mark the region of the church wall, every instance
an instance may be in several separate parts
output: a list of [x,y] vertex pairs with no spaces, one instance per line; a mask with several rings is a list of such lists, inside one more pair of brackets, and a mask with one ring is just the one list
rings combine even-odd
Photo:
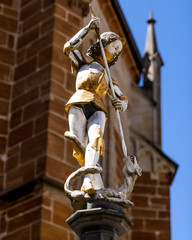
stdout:
[[[70,144],[64,145],[64,139],[63,135],[67,122],[64,113],[64,105],[63,96],[66,96],[65,103],[72,87],[69,63],[64,60],[61,70],[61,62],[63,58],[62,48],[63,44],[66,40],[66,36],[59,33],[65,29],[65,25],[70,20],[76,32],[80,26],[77,12],[77,7],[73,9],[72,14],[67,11],[68,5],[61,1],[44,0],[40,1],[23,1],[11,0],[1,5],[1,16],[2,32],[1,45],[0,64],[2,69],[0,82],[1,94],[0,140],[0,152],[1,156],[0,167],[0,185],[1,193],[5,197],[1,197],[0,212],[0,239],[4,240],[15,239],[23,240],[52,239],[53,236],[62,236],[66,239],[74,239],[74,234],[63,235],[67,230],[60,231],[57,214],[57,208],[61,203],[57,199],[57,205],[53,199],[53,194],[51,194],[51,207],[47,206],[47,201],[42,196],[42,184],[39,191],[32,189],[28,195],[28,183],[32,181],[34,186],[42,180],[41,176],[45,173],[53,178],[57,175],[56,179],[63,183],[68,175],[75,169],[62,163],[64,149],[71,149],[70,153],[65,150],[67,155],[71,157],[72,149]],[[66,215],[65,220],[73,211],[66,212],[70,205],[62,190],[64,201],[68,203],[65,208]],[[57,225],[50,228],[49,223],[50,211],[55,212],[50,223]],[[54,235],[48,234],[48,225]],[[61,84],[65,84],[66,92],[61,91],[65,88]],[[21,196],[17,196],[21,190]]]
[[[12,22],[5,22],[4,26],[15,26],[15,29],[7,29],[7,38],[11,36],[13,42],[11,47],[14,55],[7,55],[12,63],[12,71],[9,75],[7,82],[10,86],[9,108],[7,114],[8,123],[7,124],[7,138],[6,149],[2,156],[4,159],[4,178],[2,191],[9,191],[26,183],[43,174],[44,170],[46,147],[47,124],[47,120],[49,100],[49,87],[52,46],[53,9],[53,4],[49,1],[17,1],[9,1],[8,12],[6,18],[10,18]],[[2,5],[2,11],[5,11],[7,5]],[[13,16],[8,16],[9,13],[16,14]]]
[[[75,235],[64,221],[73,213],[70,203],[63,190],[63,184],[70,173],[78,168],[78,164],[72,156],[72,145],[64,139],[63,133],[68,129],[67,117],[64,112],[64,105],[75,90],[75,78],[70,71],[70,61],[62,52],[63,44],[84,26],[90,17],[84,17],[87,13],[87,4],[81,1],[49,0],[34,0],[30,1],[22,0],[7,0],[0,4],[0,24],[5,23],[0,33],[0,48],[5,54],[0,55],[0,172],[0,188],[1,192],[0,207],[0,239],[5,240],[15,239],[22,240],[48,240],[57,239],[76,240]],[[125,46],[123,52],[116,65],[111,68],[112,75],[130,102],[130,109],[121,115],[122,123],[128,148],[128,154],[135,154],[144,169],[143,177],[139,179],[131,198],[135,203],[135,208],[128,211],[135,224],[134,228],[120,239],[136,240],[141,238],[151,240],[157,240],[170,239],[169,190],[173,170],[167,162],[165,158],[155,151],[153,147],[131,129],[133,127],[149,139],[151,135],[151,130],[149,122],[151,117],[150,112],[146,117],[146,111],[138,113],[137,108],[151,109],[152,103],[134,85],[140,74],[137,68],[129,47]],[[109,112],[109,118],[106,124],[105,135],[105,141],[106,147],[105,156],[100,162],[103,167],[103,177],[106,187],[118,188],[123,183],[123,177],[121,171],[123,167],[123,156],[115,113],[109,99],[105,101]],[[95,12],[101,19],[101,31],[111,30],[117,32],[120,36],[125,37],[123,31],[110,1],[98,0],[94,5]],[[81,49],[86,49],[86,43]],[[7,53],[10,58],[5,58]]]
[[131,127],[137,131],[142,135],[151,141],[153,141],[153,132],[155,127],[153,124],[153,111],[155,107],[155,104],[153,100],[149,98],[141,88],[133,82],[132,82],[131,101],[130,99],[131,105],[130,113],[131,117]]
[[37,183],[34,188],[33,184],[27,184],[27,191],[22,187],[13,191],[8,193],[0,198],[0,239],[3,240],[31,240],[29,239],[35,240],[39,239],[40,232],[41,210],[42,198],[41,185]]
[[67,117],[64,111],[64,106],[67,102],[70,97],[75,91],[75,76],[71,74],[71,70],[70,61],[63,53],[63,47],[64,43],[72,37],[76,33],[77,33],[82,26],[82,20],[81,11],[77,11],[77,7],[68,8],[70,7],[62,1],[56,0],[55,2],[54,21],[53,44],[53,51],[51,72],[50,89],[50,101],[48,121],[48,137],[47,154],[46,171],[46,175],[54,179],[63,183],[66,179],[68,175],[78,167],[77,161],[72,157],[72,144],[64,139],[64,132],[68,130],[68,126]]
[[18,6],[11,1],[8,1],[4,6],[0,8],[0,53],[1,51],[0,58],[0,192],[4,191],[5,187],[5,178],[4,173],[7,167],[6,164],[8,152],[7,147],[8,149],[8,141],[9,123],[10,115],[9,111],[11,104],[11,93],[12,89],[14,68],[16,51],[15,50],[16,40],[18,25],[19,6]]

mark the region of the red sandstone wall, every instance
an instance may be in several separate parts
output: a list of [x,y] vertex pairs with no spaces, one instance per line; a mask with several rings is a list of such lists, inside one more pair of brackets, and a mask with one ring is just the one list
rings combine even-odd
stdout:
[[[60,239],[74,239],[74,235],[64,221],[72,212],[69,201],[65,196],[63,190],[41,187],[38,193],[36,190],[38,182],[42,182],[41,176],[45,174],[49,177],[63,184],[69,174],[77,168],[77,164],[71,154],[72,150],[71,144],[64,140],[63,134],[68,128],[67,118],[64,113],[64,105],[69,97],[74,91],[75,79],[70,72],[70,64],[67,58],[62,54],[63,43],[79,30],[81,23],[81,11],[75,6],[70,9],[66,1],[41,0],[23,1],[10,0],[0,6],[0,23],[2,27],[0,47],[0,68],[2,69],[0,79],[0,129],[0,188],[2,195],[0,202],[0,239],[6,240],[10,239],[29,240],[43,239],[47,240],[55,238]],[[33,182],[34,188],[27,194],[28,184],[34,179],[38,179]],[[18,5],[15,11],[16,1]]]
[[[1,190],[5,192],[22,185],[43,174],[44,170],[47,139],[48,109],[49,103],[49,90],[51,70],[53,27],[53,6],[52,1],[21,1],[5,1],[5,5],[1,5],[2,11],[1,17],[2,31],[7,38],[6,43],[2,44],[3,54],[0,55],[0,61],[2,66],[9,71],[0,79],[1,85],[1,93],[5,95],[1,101],[4,107],[1,116],[3,123],[7,128],[3,127],[5,136],[1,138],[3,148],[1,150],[2,157],[1,164],[1,168],[4,173],[4,179],[1,183]],[[14,9],[17,2],[17,10]]]
[[4,1],[4,5],[0,9],[1,14],[0,19],[0,191],[2,192],[4,188],[4,173],[5,169],[10,168],[10,166],[6,166],[7,154],[8,139],[9,125],[9,114],[11,94],[11,86],[13,81],[12,76],[13,78],[15,58],[16,53],[15,52],[16,38],[18,22],[18,9],[17,11],[18,6],[13,6],[13,1]]
[[[75,79],[70,72],[70,62],[62,53],[63,43],[77,32],[82,27],[82,4],[80,8],[75,0],[70,8],[66,0],[0,0],[0,133],[0,188],[2,195],[0,202],[0,240],[50,240],[54,239],[61,240],[74,240],[74,235],[65,222],[73,211],[62,189],[62,185],[71,172],[77,168],[76,160],[72,156],[72,146],[64,139],[63,134],[68,128],[67,118],[64,113],[64,105],[74,91],[75,85]],[[170,240],[169,186],[170,182],[169,175],[161,175],[155,176],[149,173],[144,173],[143,177],[138,180],[132,199],[136,205],[134,209],[128,211],[135,224],[132,230],[120,239],[139,240]],[[110,162],[110,175],[117,179],[114,185],[119,186],[123,181],[121,173],[123,155],[121,150],[120,141],[116,130],[112,128],[113,137],[116,141],[115,148],[116,155]],[[105,5],[101,0],[104,12],[109,20],[111,29],[117,29],[117,20],[112,17],[114,13],[110,5],[110,1],[105,1]],[[41,178],[44,174],[47,178],[45,184]],[[34,179],[36,180],[25,186]]]
[[134,225],[132,229],[131,236],[131,240],[139,240],[143,239],[154,240],[166,240],[170,239],[170,205],[169,190],[169,186],[171,179],[169,174],[159,174],[156,176],[148,172],[144,172],[142,177],[138,179],[136,186],[133,193],[132,200],[135,204],[135,207],[130,211],[132,218],[133,216]]
[[46,169],[46,175],[55,179],[63,183],[68,175],[78,167],[76,160],[72,156],[72,146],[69,142],[64,139],[64,132],[68,129],[68,125],[67,118],[64,112],[64,106],[68,100],[75,90],[75,77],[71,73],[71,68],[69,59],[64,55],[62,51],[64,43],[72,37],[79,30],[82,23],[81,11],[78,11],[78,14],[76,8],[69,9],[68,5],[63,1],[55,0],[54,22],[53,43],[53,52],[51,73],[50,94],[50,100],[48,132],[47,160]]
[[[10,195],[3,196],[0,200],[1,209],[2,208],[0,214],[0,240],[27,240],[31,239],[34,240],[38,240],[40,235],[41,206],[42,200],[41,187],[40,185],[35,187],[34,191],[30,193],[26,193],[23,197],[18,195],[22,193],[15,190],[14,196]],[[32,186],[28,186],[29,190]]]
[[[137,179],[136,184],[133,191],[132,196],[130,200],[134,202],[135,206],[132,208],[126,211],[131,218],[134,224],[130,231],[119,239],[124,240],[171,240],[170,231],[170,197],[169,188],[172,181],[172,175],[168,173],[159,173],[147,172],[143,171],[142,176]],[[121,147],[119,134],[114,130],[114,136],[116,140],[115,148],[115,152],[117,153],[115,160],[112,164],[116,170],[112,176],[116,176],[116,180],[114,186],[119,187],[123,182],[123,177],[122,173],[123,163],[123,156]],[[137,156],[137,152],[133,153]]]

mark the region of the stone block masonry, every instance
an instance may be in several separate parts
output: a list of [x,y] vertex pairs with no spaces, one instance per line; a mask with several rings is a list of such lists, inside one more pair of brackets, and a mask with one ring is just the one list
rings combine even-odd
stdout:
[[54,1],[39,1],[35,0],[29,1],[17,1],[13,0],[7,4],[1,1],[1,12],[0,21],[2,40],[0,44],[0,63],[1,67],[0,90],[0,101],[3,106],[0,112],[0,119],[4,127],[0,129],[1,149],[1,156],[0,160],[2,168],[1,183],[1,188],[2,192],[6,192],[21,186],[26,183],[43,174],[45,169],[38,167],[43,165],[45,161],[47,141],[48,111],[49,103],[49,95],[51,71],[52,48],[54,17]]
[[[84,24],[85,17],[88,13],[88,1],[80,0],[0,0],[0,240],[54,240],[76,240],[75,235],[64,221],[73,213],[70,204],[63,191],[63,184],[70,173],[78,168],[78,164],[72,156],[72,145],[64,139],[63,133],[68,130],[67,117],[64,112],[64,105],[75,90],[75,76],[71,74],[70,61],[62,52],[64,42],[71,38]],[[170,221],[169,188],[171,177],[168,171],[157,171],[145,171],[137,183],[131,199],[135,202],[135,208],[128,211],[128,215],[132,218],[134,225],[133,229],[119,239],[124,240],[170,240]],[[123,180],[121,170],[123,166],[123,157],[116,123],[112,109],[108,106],[110,116],[112,120],[107,122],[111,124],[106,129],[106,137],[110,135],[109,142],[105,141],[106,145],[106,156],[101,162],[103,168],[103,176],[107,187],[117,188],[121,185]],[[131,47],[127,45],[118,66],[112,72],[120,86],[130,100],[130,95],[133,89],[131,82],[139,78],[140,73],[131,54]],[[112,0],[93,1],[102,22],[102,27],[107,31],[115,31],[125,38],[123,29]],[[130,126],[130,112],[124,114],[123,126],[126,130],[126,143],[129,144]],[[149,151],[154,151],[152,146]],[[137,141],[135,148],[139,145]]]
[[[41,239],[74,239],[74,235],[65,222],[72,212],[68,201],[60,187],[50,187],[54,181],[62,185],[70,173],[77,168],[77,163],[71,156],[72,146],[64,140],[63,134],[68,128],[67,119],[64,112],[64,105],[74,90],[75,84],[75,79],[70,72],[70,64],[62,53],[63,44],[72,34],[78,31],[82,24],[82,16],[75,5],[70,8],[64,1],[42,0],[20,0],[0,1],[0,120],[0,207],[0,239],[5,240],[13,239],[24,240],[30,239],[34,240]],[[51,180],[44,191],[42,175]]]
[[169,188],[170,180],[164,178],[164,184],[162,185],[161,173],[154,177],[154,175],[148,172],[144,172],[142,178],[138,179],[136,186],[132,195],[132,200],[135,204],[135,208],[131,209],[131,214],[134,220],[135,225],[133,226],[131,235],[133,240],[140,239],[146,239],[147,235],[149,239],[155,239],[153,240],[161,239],[162,234],[166,236],[165,240],[166,239],[170,239],[170,209]]
[[[74,235],[71,230],[65,222],[66,218],[68,218],[72,213],[68,199],[64,196],[62,188],[56,188],[46,184],[42,187],[40,183],[41,179],[37,179],[40,181],[34,181],[24,187],[19,188],[15,191],[10,192],[2,197],[0,201],[0,234],[1,240],[10,240],[14,239],[19,240],[27,240],[31,239],[36,240],[40,239],[47,240],[51,240],[55,238],[58,240],[68,239],[66,240],[74,240]],[[14,194],[14,197],[11,195]]]

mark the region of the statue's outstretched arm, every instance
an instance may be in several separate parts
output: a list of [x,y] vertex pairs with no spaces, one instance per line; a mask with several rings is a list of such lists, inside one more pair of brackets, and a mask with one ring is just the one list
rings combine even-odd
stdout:
[[77,49],[79,46],[83,41],[83,40],[91,29],[94,29],[98,27],[99,26],[99,22],[100,22],[99,18],[95,17],[96,18],[91,19],[87,26],[83,28],[74,36],[67,42],[64,45],[63,51],[65,55],[69,56],[70,57],[69,55],[71,51]]
[[63,51],[65,55],[69,57],[73,64],[78,68],[79,68],[83,60],[83,58],[81,54],[77,49],[79,46],[83,41],[83,40],[91,29],[94,29],[98,27],[100,21],[99,18],[96,17],[92,19],[91,20],[86,27],[83,28],[74,36],[67,42],[64,44]]

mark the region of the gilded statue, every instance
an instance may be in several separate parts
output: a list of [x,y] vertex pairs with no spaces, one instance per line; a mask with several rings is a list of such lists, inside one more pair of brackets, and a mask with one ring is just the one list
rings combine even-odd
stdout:
[[[82,169],[76,172],[78,176],[83,175],[84,179],[80,191],[75,191],[76,195],[90,196],[100,192],[100,196],[107,196],[107,193],[112,198],[123,198],[123,189],[117,191],[111,190],[110,191],[105,189],[102,179],[100,175],[101,169],[98,164],[99,158],[104,156],[104,134],[105,124],[108,117],[106,107],[103,101],[106,95],[109,95],[112,104],[116,111],[122,113],[128,108],[128,103],[127,99],[123,94],[118,85],[109,75],[109,68],[117,61],[126,41],[114,32],[105,32],[99,35],[99,40],[92,45],[85,54],[78,50],[78,48],[90,31],[98,32],[100,21],[98,17],[93,17],[87,25],[68,41],[64,45],[63,52],[71,61],[72,73],[76,74],[76,90],[75,92],[68,101],[65,106],[65,110],[68,117],[69,127],[69,131],[65,132],[65,136],[73,145],[73,155],[77,160]],[[132,173],[136,176],[140,175],[141,171],[134,156],[131,161],[129,158],[129,165],[127,169],[131,168]],[[68,180],[65,185],[66,191],[72,197],[72,187]],[[70,177],[70,181],[76,179],[75,174]],[[82,170],[83,174],[78,173]],[[134,168],[134,164],[138,166]]]

